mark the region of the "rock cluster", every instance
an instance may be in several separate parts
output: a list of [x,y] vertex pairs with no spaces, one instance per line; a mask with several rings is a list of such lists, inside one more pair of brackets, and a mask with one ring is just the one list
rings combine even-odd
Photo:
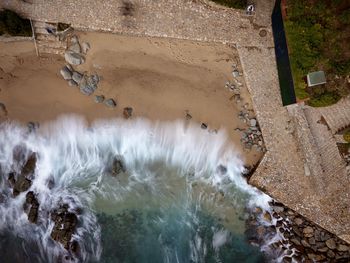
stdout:
[[[16,146],[13,152],[14,167],[13,171],[9,173],[8,178],[9,185],[13,190],[13,196],[15,199],[18,195],[27,191],[25,201],[23,205],[23,209],[27,213],[28,221],[35,224],[39,224],[38,220],[39,216],[39,210],[40,204],[37,195],[34,191],[28,191],[31,187],[34,178],[37,159],[37,154],[33,152],[29,153],[28,157],[25,158],[28,151],[24,146]],[[64,248],[72,252],[76,253],[79,247],[77,242],[71,239],[74,233],[78,222],[78,218],[75,212],[69,211],[69,206],[66,204],[62,204],[58,209],[51,212],[51,219],[55,224],[51,234],[52,239],[62,244]],[[16,167],[20,167],[18,172]]]
[[[264,212],[259,208],[253,212],[248,224],[254,226],[253,228],[257,237],[257,242],[262,243],[270,238],[277,233],[281,238],[277,241],[269,244],[269,247],[278,254],[283,255],[283,262],[312,262],[349,262],[350,258],[350,246],[345,242],[322,228],[309,221],[305,218],[288,208],[279,203],[271,201],[272,215],[268,212]],[[259,217],[269,224],[266,225],[258,224],[257,220]],[[276,223],[272,224],[275,218]]]
[[51,238],[56,241],[62,244],[64,248],[68,250],[73,252],[77,252],[78,245],[76,241],[72,241],[72,237],[76,228],[78,221],[77,215],[75,213],[69,212],[69,204],[64,204],[57,209],[51,212],[51,219],[55,224],[53,229],[51,233]]
[[[88,43],[83,43],[82,46],[80,45],[79,40],[77,36],[72,36],[71,39],[71,44],[68,48],[65,53],[65,61],[71,65],[79,65],[84,63],[85,61],[84,53],[85,55],[88,50],[89,50],[90,46]],[[84,54],[81,53],[83,52]]]
[[232,74],[234,79],[234,83],[228,82],[224,86],[233,93],[232,98],[240,108],[240,110],[238,114],[238,118],[249,127],[242,129],[237,128],[236,130],[242,132],[241,138],[241,142],[246,150],[254,150],[260,152],[264,152],[266,151],[260,128],[256,119],[254,116],[254,112],[250,109],[248,103],[244,103],[241,94],[241,88],[243,85],[241,79],[243,75],[239,70],[237,64],[234,64]]
[[123,111],[123,115],[125,119],[128,119],[132,117],[132,115],[133,109],[130,107],[125,107]]

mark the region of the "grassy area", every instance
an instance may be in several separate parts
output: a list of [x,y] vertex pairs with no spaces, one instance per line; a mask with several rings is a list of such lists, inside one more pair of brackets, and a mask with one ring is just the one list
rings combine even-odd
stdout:
[[[296,95],[298,99],[303,99],[310,98],[310,105],[318,107],[332,104],[339,100],[344,95],[349,94],[350,88],[348,84],[339,84],[338,79],[345,79],[350,73],[350,1],[346,0],[287,0],[287,17],[285,21],[285,26],[290,56],[290,60],[295,88]],[[311,71],[324,70],[327,77],[327,84],[316,89],[310,88],[306,88],[304,77]]]
[[24,19],[22,18],[14,12],[9,10],[4,10],[0,11],[0,35],[21,36],[32,36],[32,32],[30,22],[28,19]]
[[224,6],[226,6],[232,8],[241,9],[245,9],[247,6],[247,0],[210,0]]

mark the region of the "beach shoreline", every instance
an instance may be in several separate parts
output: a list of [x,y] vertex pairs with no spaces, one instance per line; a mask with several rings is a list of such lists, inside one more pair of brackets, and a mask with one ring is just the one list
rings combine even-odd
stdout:
[[[78,88],[68,86],[59,73],[61,68],[66,64],[62,56],[47,54],[37,58],[32,42],[0,43],[0,90],[0,101],[6,105],[7,119],[24,123],[33,122],[41,123],[54,120],[61,115],[74,114],[84,117],[89,123],[99,119],[123,118],[124,107],[133,107],[133,117],[139,117],[155,121],[167,121],[186,120],[200,125],[205,124],[208,131],[213,132],[223,129],[247,165],[255,165],[260,159],[263,153],[252,150],[247,151],[241,143],[241,131],[248,127],[239,118],[240,107],[233,100],[233,94],[224,84],[232,81],[232,64],[241,65],[236,50],[228,45],[169,39],[130,37],[106,33],[78,32],[79,40],[88,42],[91,46],[84,64],[74,67],[77,71],[90,74],[96,72],[101,78],[98,88],[92,96],[86,96],[80,93]],[[114,99],[117,105],[114,109],[107,107],[103,104],[97,104],[94,100],[95,94]],[[240,95],[243,102],[252,107],[248,91],[243,87]]]

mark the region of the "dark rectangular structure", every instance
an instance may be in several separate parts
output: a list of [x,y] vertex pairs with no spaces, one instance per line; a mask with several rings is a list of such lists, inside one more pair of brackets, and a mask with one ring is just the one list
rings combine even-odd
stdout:
[[281,9],[281,0],[276,0],[274,9],[272,15],[272,26],[275,48],[275,52],[278,72],[279,82],[282,100],[284,106],[296,103],[296,98],[293,79],[291,69],[286,38],[284,27],[282,14]]

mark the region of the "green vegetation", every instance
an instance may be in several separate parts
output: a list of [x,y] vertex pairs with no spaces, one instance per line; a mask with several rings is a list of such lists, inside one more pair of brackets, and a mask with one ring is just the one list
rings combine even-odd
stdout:
[[344,140],[349,143],[350,143],[350,131],[348,131],[344,133],[343,136]]
[[[349,87],[343,84],[341,85],[332,80],[337,79],[336,74],[340,78],[345,78],[350,72],[350,47],[349,43],[350,35],[350,2],[347,0],[321,0],[317,1],[307,0],[287,0],[287,18],[284,24],[287,36],[290,60],[297,99],[303,99],[310,98],[309,104],[316,107],[329,105],[335,103],[343,96],[349,93]],[[316,70],[324,70],[328,80],[327,84],[321,87],[321,91],[314,92],[312,88],[307,88],[305,83],[304,78],[308,73]]]
[[32,32],[30,22],[28,19],[24,19],[22,18],[14,12],[9,10],[2,10],[4,11],[0,11],[0,35],[22,36],[32,36]]
[[247,6],[247,0],[210,0],[217,3],[231,8],[241,9],[245,9]]

